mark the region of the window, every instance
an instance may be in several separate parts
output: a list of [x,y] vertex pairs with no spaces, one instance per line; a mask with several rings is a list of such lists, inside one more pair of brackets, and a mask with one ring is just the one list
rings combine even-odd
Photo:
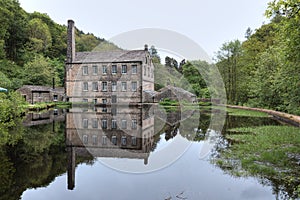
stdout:
[[123,129],[127,129],[127,120],[122,120],[121,123],[121,128]]
[[137,129],[137,119],[132,119],[132,129]]
[[102,82],[102,91],[107,91],[107,82]]
[[112,115],[115,116],[116,116],[117,112],[117,108],[116,107],[112,107],[111,110]]
[[122,65],[122,74],[126,74],[127,72],[127,65]]
[[98,91],[98,83],[97,82],[93,82],[92,85],[92,90],[94,91]]
[[107,113],[107,108],[106,107],[102,107],[102,111],[103,113]]
[[99,66],[96,65],[92,66],[93,71],[93,75],[97,75],[98,73],[98,67]]
[[107,99],[102,99],[102,104],[107,104]]
[[122,136],[121,141],[121,143],[124,147],[127,143],[127,139],[126,136]]
[[107,74],[107,67],[108,66],[104,65],[102,67],[102,74]]
[[137,82],[132,82],[131,84],[131,88],[133,92],[137,91]]
[[97,99],[93,99],[93,103],[96,104],[97,104]]
[[117,137],[116,136],[112,136],[112,144],[117,145]]
[[58,95],[53,95],[53,101],[58,101]]
[[98,141],[97,142],[98,138],[96,135],[93,135],[92,138],[93,145],[97,145]]
[[83,75],[88,75],[88,66],[83,66],[82,70],[83,68]]
[[83,84],[83,91],[88,91],[88,84],[89,83],[85,82]]
[[131,140],[131,144],[134,146],[138,145],[137,144],[137,138],[136,137],[132,137]]
[[150,77],[150,67],[148,67],[148,77]]
[[83,142],[84,144],[88,144],[88,135],[83,135]]
[[112,81],[112,89],[113,93],[115,91],[117,91],[117,82],[116,81]]
[[107,129],[107,120],[106,119],[102,119],[102,129]]
[[121,86],[122,90],[122,91],[126,91],[127,89],[127,82],[122,82],[121,84],[122,88]]
[[117,65],[112,65],[112,74],[116,74],[117,72]]
[[132,65],[132,74],[137,74],[137,65]]
[[154,76],[153,69],[151,69],[151,78],[155,77]]
[[96,118],[94,119],[92,119],[92,128],[98,128],[98,119]]
[[116,95],[112,95],[112,103],[117,103],[117,96]]
[[113,129],[117,129],[117,120],[112,120],[112,123],[111,128]]
[[82,124],[83,129],[84,128],[88,128],[88,119],[83,119]]
[[107,137],[106,136],[102,136],[102,144],[105,145],[107,144]]
[[83,101],[85,103],[89,102],[88,101],[88,99],[84,98]]
[[144,76],[146,76],[146,66],[144,66]]

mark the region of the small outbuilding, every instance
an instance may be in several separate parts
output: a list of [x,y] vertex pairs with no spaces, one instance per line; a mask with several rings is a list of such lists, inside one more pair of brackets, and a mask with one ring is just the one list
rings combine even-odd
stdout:
[[64,101],[64,88],[59,87],[55,88],[48,86],[44,86],[28,85],[24,85],[24,86],[18,89],[17,91],[19,91],[26,101],[32,104],[43,102],[63,101]]

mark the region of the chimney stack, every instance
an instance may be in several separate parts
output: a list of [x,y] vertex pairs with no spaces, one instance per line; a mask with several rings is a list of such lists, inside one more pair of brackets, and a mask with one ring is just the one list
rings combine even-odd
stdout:
[[72,20],[68,20],[67,38],[67,63],[72,63],[75,59],[75,30],[74,21]]
[[144,50],[147,51],[148,51],[148,45],[146,43],[144,46]]

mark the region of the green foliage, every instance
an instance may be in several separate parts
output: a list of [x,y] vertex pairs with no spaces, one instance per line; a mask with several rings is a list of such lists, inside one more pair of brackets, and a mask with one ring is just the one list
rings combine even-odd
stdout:
[[[44,85],[48,85],[52,83],[52,78],[55,78],[57,85],[62,86],[64,83],[64,65],[67,48],[67,27],[56,23],[46,14],[38,13],[40,12],[27,13],[21,8],[18,0],[0,0],[0,21],[1,25],[0,30],[0,67],[1,83],[9,89],[19,89],[23,84]],[[76,30],[77,51],[106,50],[119,49],[116,45],[99,38],[91,34]]]
[[25,110],[24,109],[23,105],[26,104],[21,96],[18,92],[9,92],[8,94],[0,93],[0,111],[1,109],[0,116],[0,146],[7,143],[11,144],[15,143],[16,139],[20,137],[19,130],[20,130],[22,126],[19,127],[19,123],[20,121],[18,119]]
[[[248,127],[238,128],[230,130],[240,134],[232,134],[225,137],[234,142],[233,145],[229,148],[221,152],[221,156],[218,160],[217,164],[223,168],[229,170],[231,174],[240,175],[244,174],[248,175],[252,175],[265,178],[270,180],[274,180],[281,185],[284,190],[288,192],[290,197],[295,199],[299,198],[300,194],[297,189],[299,186],[299,173],[300,169],[297,163],[297,158],[300,154],[300,150],[299,146],[300,142],[299,128],[290,126],[259,126],[261,127],[246,128]],[[240,160],[239,164],[236,162],[231,162],[235,160]]]
[[149,52],[152,58],[152,62],[156,64],[160,64],[161,63],[161,59],[155,47],[155,46],[152,45],[149,50]]
[[217,64],[224,80],[229,104],[236,104],[267,108],[295,114],[300,114],[300,49],[299,29],[300,25],[299,8],[299,2],[292,0],[276,0],[269,4],[267,15],[273,17],[270,23],[262,26],[246,38],[248,39],[241,44],[239,53],[235,57],[229,48],[224,48],[230,46],[229,43],[224,44],[218,55],[219,60]]
[[[58,75],[54,67],[52,67],[50,61],[49,63],[49,59],[47,59],[40,55],[37,55],[34,60],[31,61],[25,64],[24,68],[24,72],[25,76],[23,79],[24,79],[24,84],[31,85],[52,85],[52,78],[54,78],[58,81]],[[31,74],[30,75],[30,76],[27,75]]]

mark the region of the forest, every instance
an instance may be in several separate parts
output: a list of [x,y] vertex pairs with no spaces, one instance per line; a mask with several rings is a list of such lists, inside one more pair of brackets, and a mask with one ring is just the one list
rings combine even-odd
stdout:
[[242,42],[238,40],[234,40],[224,43],[217,53],[216,60],[216,64],[223,78],[225,85],[228,104],[245,105],[252,107],[261,107],[300,115],[300,11],[300,2],[297,0],[277,0],[270,2],[266,11],[265,15],[270,19],[270,23],[263,25],[256,30],[247,29],[245,35],[246,40]]

